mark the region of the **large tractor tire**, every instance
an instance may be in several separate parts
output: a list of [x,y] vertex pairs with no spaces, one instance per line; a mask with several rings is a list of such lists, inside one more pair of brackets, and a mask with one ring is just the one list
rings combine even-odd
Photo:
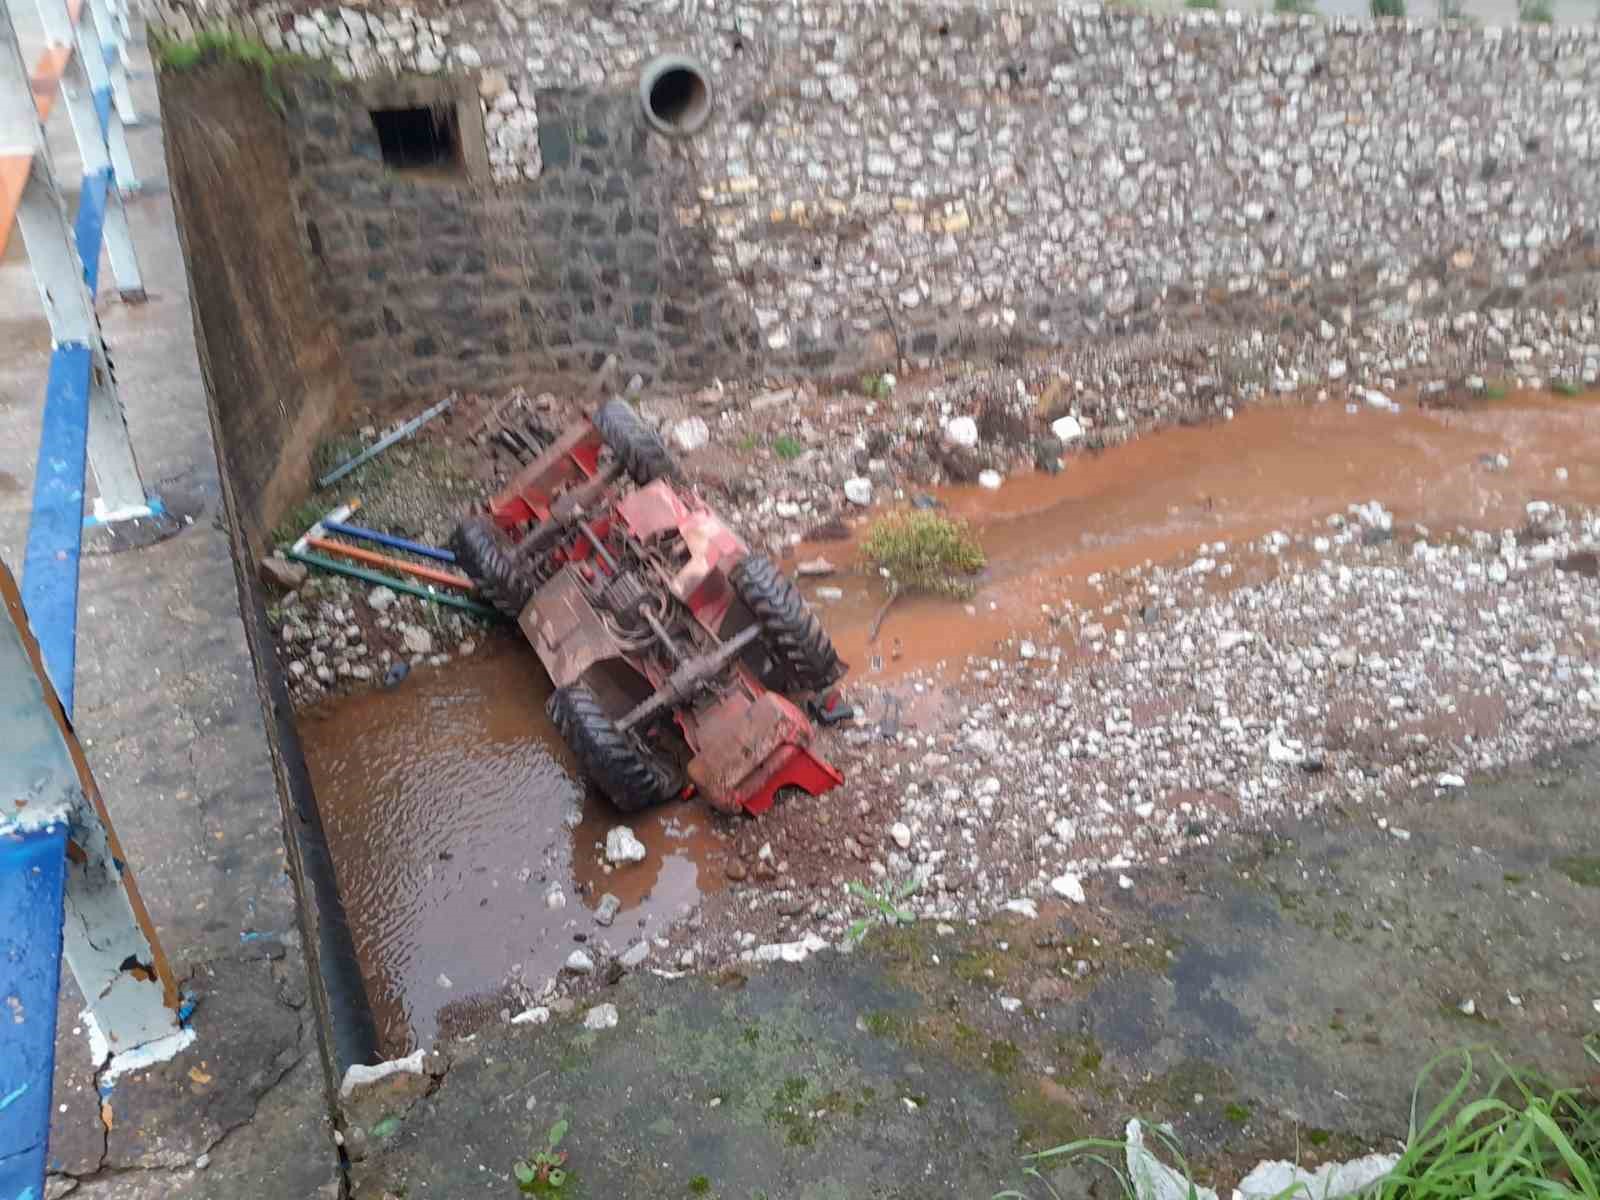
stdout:
[[482,598],[514,623],[532,598],[537,586],[536,580],[516,559],[511,545],[491,519],[485,516],[473,516],[459,524],[452,535],[449,544],[457,563],[475,583]]
[[643,749],[634,738],[619,730],[590,690],[580,683],[557,688],[547,703],[548,715],[577,758],[580,768],[593,780],[620,811],[632,813],[672,800],[682,788],[677,771]]
[[736,564],[729,574],[730,583],[762,629],[762,639],[775,663],[775,678],[769,682],[786,691],[820,691],[835,683],[844,671],[833,644],[791,580],[765,555],[750,554]]
[[633,482],[641,487],[660,479],[676,479],[679,475],[678,467],[670,451],[655,431],[643,421],[628,403],[618,398],[607,402],[594,414],[592,421],[602,440],[616,456]]

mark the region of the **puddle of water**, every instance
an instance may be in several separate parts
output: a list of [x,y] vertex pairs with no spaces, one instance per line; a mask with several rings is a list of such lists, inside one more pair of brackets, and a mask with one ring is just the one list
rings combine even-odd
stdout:
[[[651,854],[642,863],[607,871],[597,845],[623,816],[577,783],[568,752],[544,714],[549,681],[529,648],[508,636],[491,639],[479,654],[442,670],[417,670],[399,687],[333,700],[299,714],[299,730],[384,1055],[394,1056],[431,1043],[441,1028],[462,1028],[494,1017],[502,1005],[500,986],[520,963],[523,977],[535,990],[559,971],[581,935],[619,951],[645,933],[656,933],[702,894],[724,882],[711,815],[695,804],[679,804],[627,819]],[[598,927],[591,914],[605,891],[616,894],[624,905],[611,928]],[[544,897],[557,884],[566,896],[566,906],[551,910]],[[581,803],[582,821],[572,830],[563,819]]]
[[[823,555],[846,570],[842,578],[805,582],[811,593],[819,583],[842,587],[843,601],[816,604],[841,652],[860,678],[893,676],[989,652],[999,640],[1039,625],[1041,604],[1094,604],[1098,594],[1084,582],[1089,575],[1190,559],[1201,542],[1239,543],[1277,530],[1302,531],[1354,503],[1377,499],[1402,522],[1426,524],[1436,535],[1462,525],[1478,528],[1519,527],[1528,500],[1600,504],[1600,397],[1565,398],[1544,393],[1516,393],[1464,409],[1422,409],[1407,398],[1400,413],[1345,409],[1344,403],[1248,409],[1232,422],[1166,430],[1096,455],[1071,458],[1064,473],[1015,475],[996,493],[969,486],[938,489],[937,496],[951,514],[972,522],[989,560],[970,614],[950,601],[923,597],[902,599],[890,612],[875,644],[866,639],[885,594],[881,582],[857,571],[853,543],[814,543],[796,548],[796,560]],[[1489,470],[1481,459],[1503,452],[1510,458],[1508,470]]]

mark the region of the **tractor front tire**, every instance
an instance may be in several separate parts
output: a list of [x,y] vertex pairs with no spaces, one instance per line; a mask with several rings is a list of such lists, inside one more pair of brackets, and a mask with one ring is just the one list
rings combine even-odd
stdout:
[[618,459],[633,482],[642,487],[662,478],[675,479],[679,476],[678,467],[670,451],[657,433],[643,421],[628,403],[620,399],[607,401],[594,415],[592,421],[602,440]]
[[677,772],[641,748],[633,738],[619,730],[590,690],[580,683],[557,688],[547,703],[547,713],[573,752],[583,772],[594,781],[618,809],[631,814],[672,800],[681,789]]
[[750,554],[735,565],[729,574],[729,582],[762,629],[763,640],[776,665],[776,683],[781,690],[820,691],[835,683],[844,671],[833,644],[791,580],[789,580],[766,555]]
[[461,522],[452,534],[449,544],[457,563],[475,583],[482,598],[514,623],[536,591],[536,581],[515,558],[511,545],[491,519],[485,516],[473,516]]

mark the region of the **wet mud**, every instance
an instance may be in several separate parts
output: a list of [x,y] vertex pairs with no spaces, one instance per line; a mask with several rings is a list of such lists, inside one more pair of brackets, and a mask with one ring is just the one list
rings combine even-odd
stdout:
[[[972,524],[989,562],[968,605],[926,596],[897,600],[870,645],[867,637],[887,594],[886,585],[858,563],[854,541],[802,543],[785,565],[822,555],[841,569],[838,576],[802,581],[856,679],[892,679],[918,667],[933,669],[992,651],[1001,640],[1039,627],[1042,605],[1093,605],[1098,597],[1088,577],[1146,565],[1190,562],[1202,543],[1254,540],[1274,531],[1301,532],[1355,503],[1376,499],[1402,524],[1424,524],[1436,538],[1458,528],[1514,528],[1522,525],[1528,500],[1600,504],[1600,393],[1576,397],[1516,392],[1456,408],[1422,408],[1406,396],[1398,413],[1338,403],[1250,408],[1228,423],[1166,430],[1096,455],[1070,457],[1062,474],[1016,474],[996,492],[972,486],[938,488],[931,494],[945,512]],[[1232,578],[1233,587],[1279,568],[1265,556]],[[815,599],[818,587],[837,587],[845,596],[831,603]]]
[[[566,749],[544,714],[550,683],[530,649],[508,635],[494,638],[476,655],[443,668],[416,670],[398,686],[328,702],[299,714],[301,736],[383,1052],[388,1057],[430,1044],[439,1032],[473,1027],[517,1002],[505,989],[514,980],[537,993],[582,943],[603,942],[618,952],[641,937],[657,934],[706,890],[722,883],[721,846],[709,813],[691,802],[625,818],[578,780]],[[650,851],[643,863],[608,869],[601,854],[607,830],[625,820]],[[610,928],[597,924],[594,911],[608,891],[623,904]]]

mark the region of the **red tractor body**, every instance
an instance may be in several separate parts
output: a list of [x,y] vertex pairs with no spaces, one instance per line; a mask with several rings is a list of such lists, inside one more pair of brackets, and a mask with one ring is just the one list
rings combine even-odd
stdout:
[[843,666],[792,584],[763,556],[755,555],[710,507],[675,483],[676,469],[660,440],[619,400],[557,435],[488,505],[488,519],[468,519],[452,539],[458,559],[488,597],[516,621],[556,684],[550,713],[587,773],[618,806],[629,812],[694,790],[720,811],[764,812],[787,786],[818,796],[843,781],[838,771],[811,751],[814,728],[800,704],[831,711]]

